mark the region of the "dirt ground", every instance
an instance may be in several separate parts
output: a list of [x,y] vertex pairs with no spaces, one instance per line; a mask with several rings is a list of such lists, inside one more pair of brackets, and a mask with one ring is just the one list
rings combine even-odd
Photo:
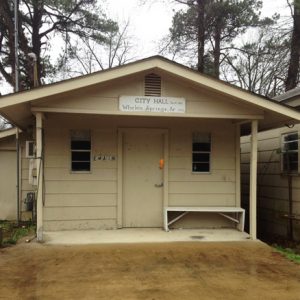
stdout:
[[203,243],[125,244],[76,246],[57,246],[43,245],[35,243],[18,245],[0,250],[0,299],[107,299],[111,300],[120,299],[182,299],[187,300],[202,299],[300,299],[300,265],[288,261],[263,243],[249,242]]

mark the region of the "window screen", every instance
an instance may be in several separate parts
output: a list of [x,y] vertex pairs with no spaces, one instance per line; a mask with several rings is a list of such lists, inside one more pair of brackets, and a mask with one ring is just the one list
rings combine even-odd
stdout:
[[298,134],[299,133],[295,132],[294,133],[290,133],[282,135],[282,171],[285,173],[298,173]]
[[86,130],[72,130],[71,133],[71,170],[75,172],[86,171],[90,171],[91,169],[91,142],[90,131]]
[[192,171],[201,173],[202,172],[210,172],[210,167],[211,145],[211,138],[210,134],[201,133],[195,132],[194,134],[193,132],[192,149]]

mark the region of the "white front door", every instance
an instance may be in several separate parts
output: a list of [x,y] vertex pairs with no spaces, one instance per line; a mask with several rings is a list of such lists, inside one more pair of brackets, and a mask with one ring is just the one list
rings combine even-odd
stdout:
[[163,213],[162,211],[163,205],[163,134],[161,131],[148,129],[133,129],[125,132],[123,139],[123,227],[162,227],[163,221]]

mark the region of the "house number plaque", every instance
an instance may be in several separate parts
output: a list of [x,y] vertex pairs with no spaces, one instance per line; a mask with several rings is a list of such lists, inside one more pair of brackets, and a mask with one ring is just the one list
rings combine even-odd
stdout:
[[116,160],[116,157],[111,155],[96,155],[98,156],[94,156],[94,161],[100,160],[101,161],[112,161]]

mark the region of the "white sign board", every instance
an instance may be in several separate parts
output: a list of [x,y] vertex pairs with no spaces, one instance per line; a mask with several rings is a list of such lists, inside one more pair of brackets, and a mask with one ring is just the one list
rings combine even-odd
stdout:
[[119,110],[123,111],[132,112],[139,112],[162,113],[185,113],[186,109],[185,102],[185,98],[167,97],[159,97],[137,96],[120,96],[119,103]]

